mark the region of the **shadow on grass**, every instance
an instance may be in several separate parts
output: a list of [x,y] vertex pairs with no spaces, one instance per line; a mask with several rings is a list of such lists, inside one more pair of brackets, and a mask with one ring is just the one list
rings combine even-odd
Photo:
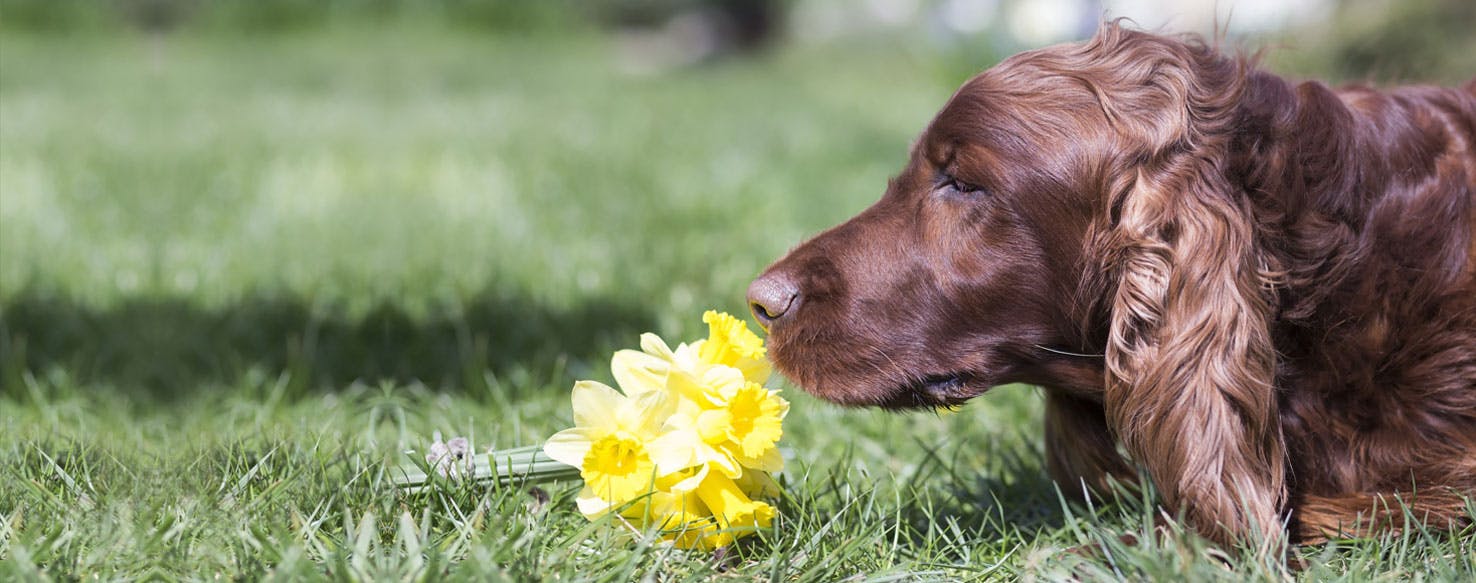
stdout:
[[937,451],[928,452],[930,458],[916,473],[931,483],[924,498],[919,492],[903,504],[900,517],[910,527],[919,533],[938,529],[939,519],[983,540],[1005,539],[1012,531],[1032,536],[1039,531],[1059,529],[1065,522],[1061,499],[1054,483],[1044,470],[1044,461],[1040,452],[1026,445],[1027,441],[1012,440],[1015,446],[998,448],[988,454],[994,458],[982,463],[961,463],[959,459],[946,460],[939,457]]
[[169,398],[196,391],[203,386],[233,383],[249,370],[289,371],[293,393],[364,380],[420,381],[432,386],[449,386],[488,391],[498,378],[535,379],[554,371],[548,381],[561,380],[565,366],[607,358],[612,347],[634,345],[639,332],[653,330],[656,316],[640,306],[607,298],[589,298],[568,307],[554,307],[520,292],[486,291],[458,305],[434,306],[418,314],[385,300],[352,317],[342,310],[284,297],[251,297],[219,309],[206,309],[184,298],[130,299],[100,310],[42,292],[23,292],[0,306],[0,383],[5,393],[18,394],[23,372],[63,368],[79,382],[105,384],[145,396]]
[[[903,474],[882,480],[864,468],[867,464],[856,461],[856,452],[850,448],[819,463],[787,468],[784,484],[800,483],[804,486],[786,488],[779,512],[795,519],[787,527],[801,532],[800,538],[825,541],[825,552],[840,553],[847,545],[878,546],[899,549],[901,556],[945,567],[993,568],[975,563],[973,557],[1002,557],[1010,555],[1022,541],[1034,540],[1041,532],[1058,530],[1068,521],[1053,483],[1046,475],[1040,451],[1014,439],[1009,446],[954,455],[938,456],[939,451],[928,447],[916,466]],[[832,532],[844,534],[832,536],[820,536]]]

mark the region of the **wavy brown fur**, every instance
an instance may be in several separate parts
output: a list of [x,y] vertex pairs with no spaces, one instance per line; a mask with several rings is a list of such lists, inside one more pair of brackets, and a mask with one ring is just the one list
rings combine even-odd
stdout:
[[1118,444],[1151,476],[1167,504],[1212,540],[1278,545],[1287,529],[1302,542],[1405,526],[1404,507],[1422,523],[1448,528],[1470,521],[1465,499],[1476,492],[1476,99],[1476,80],[1465,88],[1330,89],[1320,83],[1293,84],[1191,37],[1166,37],[1128,30],[1112,23],[1089,42],[1022,53],[973,78],[957,92],[919,139],[907,167],[875,206],[791,251],[753,285],[752,300],[762,306],[781,288],[799,294],[770,325],[771,353],[780,370],[812,393],[845,404],[908,407],[961,402],[997,384],[1022,381],[1047,387],[1046,435],[1048,470],[1069,492],[1134,475]]

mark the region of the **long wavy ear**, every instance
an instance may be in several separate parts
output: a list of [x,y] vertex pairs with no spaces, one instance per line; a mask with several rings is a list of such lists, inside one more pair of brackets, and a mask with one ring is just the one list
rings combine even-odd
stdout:
[[1276,359],[1270,336],[1269,277],[1257,244],[1247,196],[1227,179],[1225,164],[1235,111],[1245,77],[1244,62],[1222,56],[1202,44],[1121,31],[1111,26],[1084,50],[1102,50],[1116,78],[1094,88],[1111,123],[1124,142],[1119,167],[1110,169],[1110,216],[1105,230],[1106,268],[1116,287],[1110,293],[1105,405],[1109,423],[1135,459],[1148,469],[1166,502],[1202,534],[1223,543],[1257,539],[1268,548],[1282,537],[1281,507],[1285,497],[1284,455],[1273,385]]

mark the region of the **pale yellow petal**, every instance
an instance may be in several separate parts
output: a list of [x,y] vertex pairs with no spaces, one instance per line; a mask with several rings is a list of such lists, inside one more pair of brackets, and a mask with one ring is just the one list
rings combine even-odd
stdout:
[[628,396],[635,397],[648,392],[661,390],[665,387],[667,373],[671,366],[669,361],[646,353],[632,350],[620,350],[613,355],[611,363],[612,373],[622,391]]
[[735,477],[742,474],[743,468],[733,455],[724,450],[705,443],[700,443],[694,450],[699,462],[707,464],[729,477]]
[[777,498],[782,494],[779,485],[769,473],[748,468],[735,482],[745,494],[752,498]]
[[627,430],[645,439],[651,439],[660,434],[663,423],[676,412],[676,400],[662,390],[643,394],[624,410],[622,414],[621,424]]
[[643,351],[648,354],[660,358],[669,362],[674,361],[674,354],[672,350],[657,334],[645,333],[640,336],[640,344]]
[[656,466],[658,474],[664,475],[679,471],[697,465],[696,448],[700,440],[691,430],[676,430],[667,432],[648,443],[647,447],[649,455]]
[[575,425],[581,427],[603,427],[612,428],[617,426],[616,412],[627,399],[611,387],[595,381],[582,380],[577,382],[572,391],[573,416]]
[[778,417],[782,419],[787,416],[790,408],[790,404],[785,398],[780,395],[781,391],[773,390],[774,391],[769,391],[770,399],[776,403],[778,407]]
[[591,520],[597,519],[611,510],[612,505],[598,496],[592,488],[586,485],[577,496],[576,503],[579,510],[585,517]]
[[577,427],[561,431],[550,437],[544,445],[544,453],[556,461],[581,469],[585,458],[589,451],[592,443],[601,436],[594,434],[602,431],[597,429]]
[[745,457],[740,460],[744,466],[750,468],[767,472],[777,472],[783,469],[784,461],[782,455],[777,447],[770,447],[757,457]]
[[703,409],[708,409],[721,406],[721,396],[700,378],[683,369],[673,369],[667,378],[667,388],[671,392]]
[[695,374],[706,368],[708,364],[703,362],[699,355],[703,340],[699,340],[691,344],[682,343],[673,351],[673,362],[676,368],[689,371]]
[[740,358],[734,366],[740,370],[747,381],[762,385],[766,383],[770,377],[772,372],[772,367],[766,358]]
[[739,369],[728,366],[719,365],[710,367],[705,370],[701,381],[708,389],[708,394],[717,395],[716,402],[725,402],[730,399],[740,390],[747,386],[748,382]]
[[[710,470],[709,466],[704,464],[698,466],[696,471],[691,472],[687,477],[670,485],[667,489],[673,493],[686,494],[692,494],[706,477]],[[696,512],[696,510],[691,510],[688,512]]]
[[703,441],[710,444],[718,444],[728,440],[732,431],[732,416],[727,409],[714,409],[701,412],[695,424],[696,431]]

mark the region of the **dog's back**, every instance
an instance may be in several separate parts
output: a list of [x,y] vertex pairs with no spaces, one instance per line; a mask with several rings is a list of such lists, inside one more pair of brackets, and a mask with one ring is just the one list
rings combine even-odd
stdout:
[[[1319,122],[1339,131],[1308,130],[1322,142],[1301,144],[1303,160],[1327,153],[1326,164],[1336,165],[1318,182],[1282,196],[1309,198],[1278,240],[1291,247],[1281,253],[1289,279],[1281,291],[1283,317],[1275,329],[1277,350],[1285,357],[1279,378],[1282,426],[1292,467],[1289,482],[1294,522],[1305,537],[1355,532],[1347,518],[1361,514],[1373,522],[1397,521],[1400,510],[1391,498],[1397,494],[1436,523],[1468,520],[1459,492],[1476,492],[1476,83],[1460,88],[1404,87],[1381,91],[1356,86],[1335,91],[1347,113],[1323,115]],[[1392,512],[1373,512],[1382,493]],[[1299,88],[1304,99],[1315,90]]]

